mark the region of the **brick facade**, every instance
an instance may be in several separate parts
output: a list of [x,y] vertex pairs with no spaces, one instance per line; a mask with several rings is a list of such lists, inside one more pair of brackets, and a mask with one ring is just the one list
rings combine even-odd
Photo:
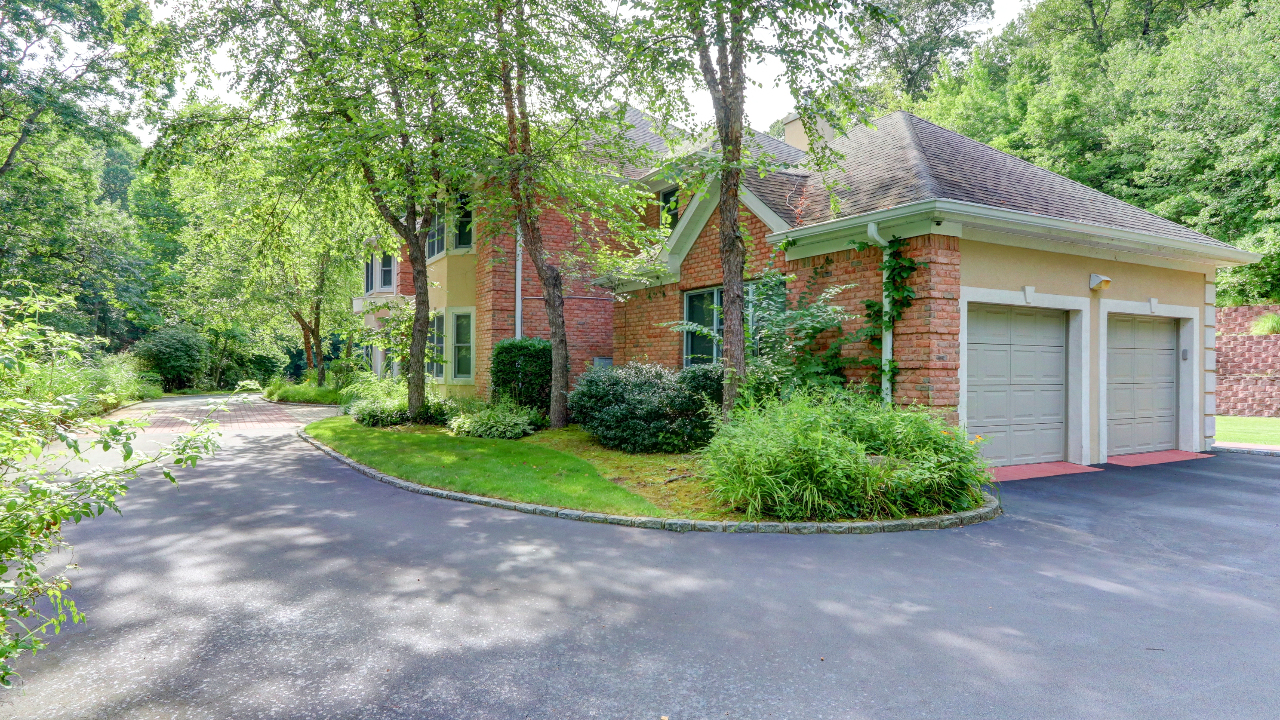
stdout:
[[1216,362],[1217,366],[1216,411],[1220,415],[1280,417],[1280,335],[1254,336],[1249,334],[1252,322],[1263,314],[1280,313],[1280,305],[1218,308],[1217,315]]
[[[516,259],[514,234],[490,226],[478,228],[483,231],[483,239],[477,240],[476,317],[476,391],[479,396],[488,397],[492,351],[497,341],[515,336],[515,273]],[[580,281],[565,281],[565,321],[570,353],[570,383],[589,367],[594,357],[613,357],[613,304],[609,295]],[[522,332],[525,337],[550,337],[541,284],[535,267],[526,254],[522,266]],[[542,240],[552,258],[573,250],[576,241],[570,221],[559,213],[548,212],[541,219]]]
[[[895,327],[894,350],[900,368],[894,399],[901,404],[915,403],[940,408],[957,406],[959,387],[959,239],[936,234],[910,239],[906,255],[929,264],[913,273],[911,283],[918,297]],[[713,214],[682,262],[679,282],[636,291],[614,307],[614,363],[633,361],[657,362],[677,369],[683,363],[683,342],[680,334],[657,324],[682,320],[684,292],[722,285],[717,216]],[[743,207],[741,211],[748,234],[747,277],[757,277],[769,268],[777,268],[794,277],[788,284],[789,295],[795,296],[808,290],[816,294],[834,286],[853,285],[835,296],[835,301],[856,316],[844,329],[852,333],[865,325],[863,301],[881,297],[881,250],[872,248],[861,251],[851,249],[790,261],[764,238],[770,233],[766,225]],[[874,351],[864,343],[846,345],[843,352],[846,357],[864,357]],[[853,366],[847,373],[855,381],[866,378],[868,369]]]

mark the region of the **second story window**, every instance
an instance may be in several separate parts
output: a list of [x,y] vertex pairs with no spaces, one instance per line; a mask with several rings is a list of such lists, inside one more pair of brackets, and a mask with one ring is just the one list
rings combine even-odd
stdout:
[[375,275],[373,259],[366,260],[365,267],[364,292],[367,294],[372,292],[374,287],[374,275]]
[[426,253],[428,259],[432,258],[444,252],[446,248],[445,220],[443,214],[436,214],[427,221],[430,223],[427,236]]
[[678,205],[679,191],[679,187],[674,187],[660,192],[661,211],[666,214],[669,229],[673,229],[678,222],[679,218],[679,209]]
[[384,290],[393,288],[394,272],[394,263],[392,255],[388,254],[383,254],[380,260],[379,275],[379,288]]
[[459,198],[459,213],[456,230],[455,239],[455,248],[462,249],[467,248],[471,248],[473,244],[473,228],[472,230],[473,216],[472,211],[469,205],[469,198],[464,195]]

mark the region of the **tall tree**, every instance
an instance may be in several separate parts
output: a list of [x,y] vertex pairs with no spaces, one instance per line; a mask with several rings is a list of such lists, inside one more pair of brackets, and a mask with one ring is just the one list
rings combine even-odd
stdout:
[[959,60],[972,47],[982,32],[970,28],[976,23],[991,17],[993,0],[886,0],[880,5],[896,17],[896,22],[873,26],[868,30],[865,62],[869,69],[884,76],[891,76],[908,96],[919,98],[929,89],[933,76],[943,60]]
[[[632,51],[641,40],[630,34],[604,6],[592,0],[566,0],[555,3],[555,11],[531,0],[490,0],[484,6],[489,13],[473,56],[481,60],[467,100],[467,114],[477,135],[475,165],[485,181],[474,196],[491,220],[515,226],[541,283],[552,343],[552,391],[549,421],[554,428],[566,424],[570,361],[564,311],[565,271],[594,282],[607,274],[615,281],[639,274],[652,246],[661,242],[661,234],[643,225],[642,210],[652,199],[647,187],[624,182],[628,169],[653,164],[647,148],[626,138],[625,107],[614,101],[636,81],[639,64]],[[572,247],[555,250],[544,241],[543,222],[553,214],[565,219],[578,237]],[[623,262],[624,256],[641,260],[638,266]]]
[[[671,71],[680,77],[695,78],[709,93],[715,117],[716,155],[701,165],[702,176],[719,178],[718,226],[723,288],[723,359],[725,367],[724,414],[728,415],[736,401],[737,387],[745,370],[746,353],[744,276],[746,254],[740,217],[739,187],[744,170],[764,171],[774,164],[770,157],[744,144],[744,104],[748,65],[772,57],[784,66],[782,81],[790,88],[803,126],[815,138],[822,122],[842,133],[851,119],[859,119],[863,109],[849,81],[855,74],[855,43],[862,38],[865,28],[891,20],[879,6],[860,0],[825,2],[817,0],[653,0],[645,7],[651,32],[665,41],[658,47]],[[811,159],[818,168],[829,164],[834,156],[823,143],[811,147]]]

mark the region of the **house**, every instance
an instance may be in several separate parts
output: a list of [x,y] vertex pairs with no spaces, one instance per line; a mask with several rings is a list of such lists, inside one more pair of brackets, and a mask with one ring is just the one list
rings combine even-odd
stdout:
[[[774,267],[794,277],[788,287],[854,285],[836,298],[856,314],[882,293],[880,247],[891,238],[906,239],[906,255],[926,263],[909,280],[918,297],[895,326],[889,346],[899,369],[892,400],[936,409],[985,438],[984,451],[995,465],[1065,461],[1092,465],[1117,455],[1169,449],[1203,450],[1213,442],[1215,409],[1214,282],[1216,268],[1253,262],[1259,258],[916,117],[900,111],[841,137],[817,137],[843,154],[838,168],[822,175],[801,169],[810,143],[795,117],[786,122],[784,140],[751,133],[749,143],[794,168],[744,177],[741,196],[750,278]],[[659,324],[682,320],[713,323],[721,282],[715,188],[681,202],[677,213],[666,206],[679,190],[656,173],[637,172],[632,179],[650,184],[655,201],[646,220],[656,227],[667,212],[672,230],[660,256],[662,271],[647,284],[624,287],[622,299],[581,283],[565,290],[573,377],[595,364],[646,361],[677,368],[715,356],[719,349],[696,334],[680,334]],[[510,235],[472,240],[459,228],[441,228],[441,246],[430,267],[432,307],[440,309],[439,349],[448,362],[433,371],[444,392],[487,394],[487,364],[494,342],[505,337],[548,335],[539,282]],[[380,257],[366,275],[366,292],[356,307],[413,292],[406,261]],[[543,229],[552,253],[569,249],[569,227],[563,218],[547,217]],[[643,113],[628,111],[633,140],[662,148]],[[847,354],[866,354],[868,347],[846,346]]]
[[[772,266],[796,277],[789,287],[857,284],[836,298],[855,312],[882,292],[879,245],[893,237],[907,239],[907,256],[928,263],[909,280],[918,297],[894,329],[890,347],[900,370],[892,397],[899,404],[916,403],[942,411],[985,439],[984,450],[994,466],[1062,461],[1091,465],[1119,455],[1170,449],[1201,451],[1213,443],[1215,408],[1215,268],[1253,262],[1260,258],[906,113],[898,111],[844,137],[819,137],[843,154],[838,169],[824,176],[792,169],[744,179],[741,191],[750,277]],[[614,362],[645,360],[679,368],[705,354],[694,335],[681,337],[654,324],[697,317],[721,282],[714,191],[685,205],[663,252],[664,272],[646,287],[630,287],[630,297],[615,306]],[[802,162],[809,141],[794,116],[785,125],[785,143],[756,135],[763,148],[785,161]]]
[[[449,396],[489,396],[489,364],[495,342],[512,337],[550,337],[540,284],[534,265],[524,260],[523,251],[512,233],[499,233],[477,238],[481,223],[474,223],[470,212],[466,211],[452,223],[436,217],[437,226],[429,235],[427,251],[430,306],[434,312],[432,341],[436,355],[445,361],[428,364],[434,390]],[[565,319],[571,358],[571,379],[595,364],[613,362],[613,296],[603,289],[565,278]],[[389,303],[414,303],[414,282],[406,248],[398,254],[380,254],[366,260],[364,294],[353,299],[353,310],[365,315],[365,324],[374,328],[388,313]],[[542,238],[551,256],[570,251],[575,242],[569,220],[551,212],[542,218]],[[371,366],[381,375],[400,372],[384,348],[370,348]]]

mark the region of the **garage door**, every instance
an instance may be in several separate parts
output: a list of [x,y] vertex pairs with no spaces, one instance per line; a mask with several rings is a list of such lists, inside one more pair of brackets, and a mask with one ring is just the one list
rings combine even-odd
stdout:
[[981,435],[986,440],[982,450],[993,466],[1059,461],[1064,460],[1065,432],[1067,318],[1063,311],[990,305],[969,304],[967,347],[967,428],[971,436]]
[[1171,319],[1118,315],[1110,315],[1108,321],[1107,399],[1108,409],[1108,455],[1119,455],[1172,449],[1176,448],[1177,368],[1177,323]]

